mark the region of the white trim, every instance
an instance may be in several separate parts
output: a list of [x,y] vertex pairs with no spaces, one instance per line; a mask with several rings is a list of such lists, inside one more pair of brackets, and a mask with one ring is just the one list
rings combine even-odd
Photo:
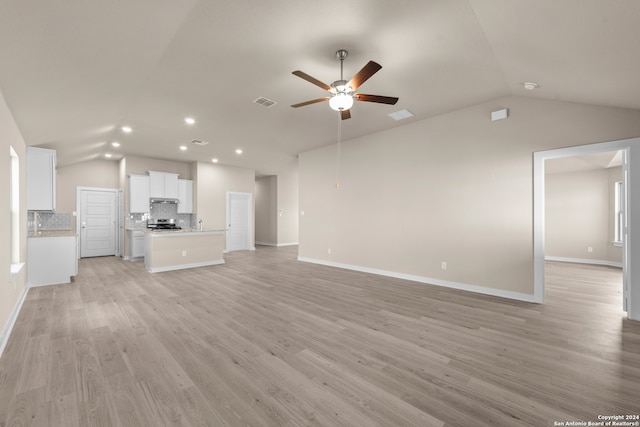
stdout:
[[640,173],[636,171],[637,175],[633,175],[632,165],[639,170],[640,160],[640,153],[638,149],[640,138],[629,139],[542,151],[533,153],[533,183],[534,203],[533,210],[534,285],[534,294],[536,302],[544,303],[544,263],[545,259],[544,246],[545,220],[545,168],[544,164],[546,159],[563,158],[619,150],[623,151],[627,171],[623,175],[624,188],[627,196],[626,201],[627,207],[626,211],[627,225],[623,250],[623,282],[627,288],[627,317],[632,320],[640,320],[640,278],[632,279],[632,267],[640,258],[640,244],[632,240],[632,229],[635,224],[640,224],[633,210],[639,206],[639,201],[632,197],[634,181],[640,185]]
[[258,245],[268,246],[275,247],[294,246],[299,244],[298,242],[284,243],[276,243],[262,242],[256,241],[255,244]]
[[317,259],[302,257],[298,257],[299,261],[346,269],[396,278],[432,285],[472,292],[526,302],[534,302],[534,295],[491,288],[468,284],[448,281],[420,276],[358,266],[333,262]]
[[0,357],[1,357],[5,348],[11,333],[19,314],[29,289],[28,287],[24,287],[4,328],[0,337]]
[[549,256],[545,256],[545,261],[551,261],[573,263],[586,264],[607,266],[612,267],[623,268],[623,262],[618,262],[603,260],[584,259],[576,258],[561,257]]
[[202,262],[198,263],[184,264],[173,266],[162,267],[154,268],[146,268],[150,273],[154,273],[170,271],[208,266],[224,264],[225,262],[223,258],[219,260],[210,261]]
[[[240,196],[248,198],[247,215],[248,222],[247,227],[247,242],[248,250],[255,250],[254,238],[254,200],[253,202],[254,193],[244,192],[226,191],[226,227],[225,229],[228,233],[230,224],[230,196]],[[228,234],[225,237],[225,251],[229,252],[228,245]]]
[[82,191],[97,191],[114,193],[116,206],[115,205],[116,214],[115,212],[116,221],[115,230],[114,255],[119,256],[124,255],[119,253],[120,225],[124,221],[124,217],[120,219],[119,210],[119,193],[123,190],[116,188],[86,187],[81,186],[76,186],[76,233],[78,237],[77,242],[77,259],[81,259],[81,248],[82,230],[81,225],[82,203],[81,197]]
[[19,263],[15,263],[11,264],[10,277],[10,282],[12,283],[16,281],[17,277],[25,265],[24,261]]

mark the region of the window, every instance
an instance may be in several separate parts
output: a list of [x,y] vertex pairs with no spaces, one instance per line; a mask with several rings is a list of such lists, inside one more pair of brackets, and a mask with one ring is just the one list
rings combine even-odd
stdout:
[[24,264],[20,262],[20,181],[19,158],[15,150],[10,145],[10,222],[10,237],[9,235],[11,258],[11,279],[14,280]]
[[614,205],[615,213],[615,234],[614,243],[620,244],[623,242],[624,230],[624,199],[623,182],[619,181],[615,183],[615,200]]

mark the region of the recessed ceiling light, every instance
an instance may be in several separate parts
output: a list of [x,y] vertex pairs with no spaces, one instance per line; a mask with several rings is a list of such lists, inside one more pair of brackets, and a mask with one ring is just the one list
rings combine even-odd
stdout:
[[217,158],[213,158],[212,161],[213,163],[217,163],[218,161],[218,159]]
[[132,128],[129,126],[122,126],[121,129],[123,132],[128,133],[132,132]]
[[403,109],[395,112],[389,113],[388,116],[397,121],[400,120],[406,119],[411,117],[415,117],[413,113],[407,109]]
[[112,156],[113,155],[109,153],[106,153],[103,155],[107,158],[111,158]]
[[112,146],[118,148],[116,147],[120,147],[120,143],[118,142],[112,142],[111,144]]
[[191,117],[187,117],[183,120],[188,124],[191,125],[195,124],[195,119]]
[[525,82],[521,85],[523,85],[524,89],[529,90],[534,90],[540,87],[539,86],[537,83],[533,82]]
[[235,150],[236,154],[242,154],[243,152],[243,150],[241,149],[237,149]]
[[182,145],[182,146],[179,147],[181,151],[185,151],[187,150],[187,146]]

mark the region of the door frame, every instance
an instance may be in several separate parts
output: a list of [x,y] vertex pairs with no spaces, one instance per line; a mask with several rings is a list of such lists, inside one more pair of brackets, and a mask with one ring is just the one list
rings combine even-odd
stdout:
[[640,212],[640,197],[632,198],[632,188],[640,187],[640,173],[634,177],[632,170],[640,171],[640,138],[627,139],[537,152],[533,152],[533,185],[534,189],[533,212],[534,288],[534,302],[544,303],[545,241],[545,160],[611,151],[623,151],[623,186],[625,193],[626,208],[623,253],[623,298],[626,303],[627,315],[629,319],[640,320],[640,273],[633,275],[632,265],[640,265],[640,239],[633,241],[632,230],[636,229],[640,230],[640,215],[636,214],[634,219],[634,211]]
[[241,196],[247,198],[248,202],[247,208],[247,212],[248,224],[247,223],[248,237],[247,235],[248,243],[247,241],[248,250],[255,250],[254,240],[253,213],[253,193],[226,191],[226,227],[227,235],[225,239],[225,252],[229,252],[228,238],[228,234],[230,225],[230,200],[231,196]]
[[115,241],[115,256],[122,256],[119,249],[121,245],[121,240],[125,237],[121,235],[120,230],[121,222],[125,220],[120,217],[121,201],[119,195],[119,193],[123,190],[111,188],[85,187],[78,186],[76,189],[76,212],[73,213],[76,217],[76,232],[78,239],[77,258],[80,259],[81,253],[81,236],[82,196],[82,191],[97,191],[114,193],[116,202],[116,220]]

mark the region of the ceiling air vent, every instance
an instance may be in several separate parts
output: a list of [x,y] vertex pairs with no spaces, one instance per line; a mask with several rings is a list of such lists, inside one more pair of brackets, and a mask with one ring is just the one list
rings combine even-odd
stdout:
[[264,106],[268,108],[273,106],[273,105],[277,104],[277,102],[273,100],[269,99],[265,97],[257,97],[253,102],[260,105]]
[[189,142],[196,145],[203,146],[207,145],[208,143],[209,142],[205,141],[195,139]]

